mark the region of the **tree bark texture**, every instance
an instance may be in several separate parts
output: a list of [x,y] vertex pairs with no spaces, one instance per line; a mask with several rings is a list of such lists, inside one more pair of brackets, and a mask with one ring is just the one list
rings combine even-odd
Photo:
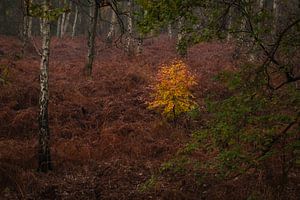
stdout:
[[112,12],[111,18],[111,22],[108,34],[107,35],[107,40],[110,44],[112,42],[114,35],[115,37],[115,32],[117,20],[116,12],[115,14],[114,10],[110,11]]
[[[61,26],[62,16],[60,15],[57,20],[56,35],[57,37],[61,37]],[[61,4],[59,0],[58,3],[58,7],[62,6],[59,4]]]
[[76,4],[75,8],[76,6],[75,10],[76,8],[74,19],[72,30],[72,37],[75,37],[76,33],[76,29],[78,17],[79,9],[78,11],[78,7]]
[[[67,33],[70,22],[70,18],[71,12],[70,11],[66,13],[66,16],[63,27],[63,34],[66,34]],[[72,9],[72,1],[70,1],[69,4],[69,8]]]
[[97,2],[97,0],[95,0],[93,6],[91,4],[90,15],[90,21],[88,33],[88,44],[87,42],[88,47],[87,62],[85,66],[85,72],[87,76],[91,76],[92,72],[92,68],[95,54],[95,40],[97,23],[99,12],[100,5]]
[[[66,12],[63,12],[62,17],[61,15],[60,29],[60,37],[63,37],[64,35],[64,31],[66,16]],[[64,5],[66,5],[67,1],[68,0],[64,0]]]
[[186,47],[182,45],[182,41],[184,38],[186,34],[185,30],[184,29],[184,18],[180,18],[178,22],[178,28],[177,43],[176,47],[177,51],[179,54],[179,55],[183,57],[187,55],[187,47]]
[[272,35],[275,37],[278,31],[278,21],[279,7],[278,2],[279,4],[278,0],[273,0],[273,7],[272,5],[273,9],[273,26]]
[[228,29],[227,36],[227,42],[229,42],[232,38],[231,29],[232,29],[233,13],[233,8],[231,7],[228,12],[227,25],[227,31]]
[[168,25],[168,35],[169,39],[172,39],[173,37],[172,25],[170,22]]
[[129,0],[127,4],[128,10],[129,10],[128,15],[129,15],[128,17],[128,21],[127,28],[128,34],[126,39],[126,43],[125,50],[126,51],[128,55],[132,55],[133,51],[133,43],[132,39],[133,33],[133,4],[132,0]]
[[31,13],[28,13],[30,5],[33,2],[30,0],[25,0],[21,3],[23,3],[23,23],[22,40],[22,46],[21,55],[23,56],[25,54],[25,50],[31,36],[32,20],[32,18],[28,15]]
[[38,162],[38,171],[43,172],[47,172],[52,169],[51,157],[50,152],[50,136],[48,120],[48,104],[49,100],[48,81],[49,53],[50,55],[50,23],[47,14],[45,14],[49,9],[50,0],[43,0],[43,15],[41,21],[42,48],[42,56],[40,66],[40,93],[39,104],[40,108],[39,119],[39,139]]

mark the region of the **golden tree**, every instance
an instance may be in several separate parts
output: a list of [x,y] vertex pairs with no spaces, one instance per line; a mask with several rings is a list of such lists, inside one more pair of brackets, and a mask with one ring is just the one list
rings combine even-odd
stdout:
[[189,71],[187,65],[183,61],[179,60],[175,60],[168,65],[162,65],[159,70],[157,76],[157,80],[153,87],[152,86],[153,91],[152,95],[153,101],[149,102],[148,109],[155,109],[161,112],[165,116],[170,119],[176,119],[177,116],[183,113],[187,113],[196,107],[197,103],[193,100],[194,98],[190,90],[192,86],[197,85],[195,78]]

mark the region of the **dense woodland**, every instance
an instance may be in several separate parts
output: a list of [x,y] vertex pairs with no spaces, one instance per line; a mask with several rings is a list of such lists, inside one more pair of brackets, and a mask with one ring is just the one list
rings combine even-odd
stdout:
[[300,0],[122,0],[0,0],[0,199],[206,199],[245,199],[250,200],[299,199],[300,193],[300,8]]

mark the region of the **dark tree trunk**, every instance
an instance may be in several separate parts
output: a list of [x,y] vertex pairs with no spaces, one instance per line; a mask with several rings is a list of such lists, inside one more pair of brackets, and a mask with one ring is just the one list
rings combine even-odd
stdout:
[[[40,108],[39,119],[39,139],[38,162],[38,171],[43,172],[47,172],[52,169],[51,159],[50,152],[50,137],[48,121],[48,103],[49,99],[48,86],[48,69],[49,65],[50,43],[50,24],[47,14],[43,14],[41,21],[42,46],[42,57],[40,67],[40,93],[39,104]],[[43,0],[43,13],[46,13],[49,9],[50,0]]]
[[99,12],[100,5],[99,5],[97,0],[95,0],[94,3],[94,10],[92,13],[92,9],[91,7],[90,17],[90,21],[88,33],[88,47],[87,62],[85,66],[85,72],[87,76],[91,76],[92,72],[92,68],[95,54],[95,40],[97,23]]
[[29,40],[29,39],[31,36],[31,28],[32,24],[31,20],[32,20],[28,13],[31,2],[31,0],[24,0],[22,1],[23,19],[22,42],[21,56],[23,57],[25,53],[25,50],[28,44]]

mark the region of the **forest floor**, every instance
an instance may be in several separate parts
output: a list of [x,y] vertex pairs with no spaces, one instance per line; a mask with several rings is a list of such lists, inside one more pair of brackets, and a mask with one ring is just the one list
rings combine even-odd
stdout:
[[[205,118],[205,113],[192,123],[183,121],[176,125],[165,122],[156,112],[147,109],[147,102],[151,99],[149,86],[153,83],[160,63],[167,63],[177,57],[174,44],[164,36],[145,42],[144,53],[138,56],[130,57],[124,54],[123,50],[98,41],[97,46],[98,50],[93,69],[93,77],[88,79],[82,75],[87,50],[84,38],[75,38],[53,39],[51,45],[50,72],[50,94],[49,115],[51,134],[51,150],[54,170],[47,174],[36,173],[37,159],[39,77],[40,58],[33,48],[29,48],[24,58],[19,57],[21,43],[14,37],[0,36],[0,65],[9,67],[9,83],[0,87],[0,180],[0,197],[11,199],[22,197],[29,199],[181,199],[244,199],[252,190],[244,186],[244,182],[250,183],[252,178],[246,177],[247,181],[239,180],[218,183],[211,181],[199,186],[191,173],[180,176],[170,176],[161,181],[154,189],[142,193],[140,188],[162,164],[172,158],[176,152],[191,137],[191,133],[202,125]],[[213,81],[213,77],[223,69],[234,69],[233,46],[223,43],[212,42],[199,44],[191,49],[185,61],[196,76],[198,84],[193,90],[200,108],[204,105],[204,98],[209,94],[222,91],[222,86]],[[205,153],[198,158],[205,159]]]

